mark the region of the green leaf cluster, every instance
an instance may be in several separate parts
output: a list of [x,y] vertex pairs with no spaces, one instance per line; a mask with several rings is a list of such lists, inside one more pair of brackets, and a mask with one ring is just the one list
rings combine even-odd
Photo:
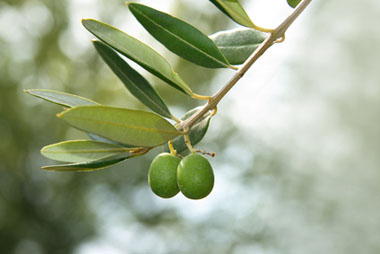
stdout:
[[[152,48],[139,40],[114,27],[94,19],[83,19],[82,25],[98,39],[92,41],[99,55],[124,85],[126,89],[152,112],[105,106],[94,101],[75,95],[56,91],[40,89],[32,89],[24,91],[34,96],[64,107],[64,111],[56,115],[74,128],[87,132],[91,140],[75,140],[57,143],[45,147],[40,151],[46,158],[64,162],[69,164],[47,166],[42,169],[61,171],[88,171],[105,168],[130,158],[142,155],[154,148],[163,145],[165,150],[170,151],[167,144],[170,140],[177,152],[185,155],[189,151],[183,135],[187,135],[192,146],[196,144],[202,140],[208,129],[212,114],[206,114],[193,125],[187,133],[178,130],[170,121],[180,122],[185,120],[197,112],[199,108],[192,109],[180,119],[172,114],[162,98],[150,83],[127,62],[132,61],[177,90],[188,96],[199,99],[204,99],[209,97],[195,94],[188,83],[179,75],[165,58]],[[204,68],[227,68],[236,69],[233,65],[242,64],[265,39],[267,34],[253,29],[254,25],[243,8],[238,1],[211,0],[220,10],[236,22],[249,28],[227,31],[222,31],[211,36],[207,36],[197,28],[186,22],[168,14],[139,3],[128,3],[128,8],[138,21],[149,33],[169,50],[185,60]]]

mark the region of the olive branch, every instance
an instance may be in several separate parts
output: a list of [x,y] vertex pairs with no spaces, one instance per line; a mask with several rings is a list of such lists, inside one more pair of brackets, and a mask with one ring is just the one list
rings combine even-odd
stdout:
[[[194,124],[208,112],[216,108],[218,104],[224,97],[237,83],[245,74],[256,61],[275,43],[281,42],[285,40],[285,33],[291,25],[299,16],[311,2],[313,0],[303,0],[295,9],[292,14],[285,19],[277,28],[273,30],[269,30],[270,34],[267,38],[252,54],[246,61],[243,65],[225,85],[224,87],[223,87],[212,96],[209,99],[207,104],[191,117],[184,121],[178,126],[177,130],[183,130],[191,128]],[[263,30],[267,32],[268,30]]]
[[[41,154],[50,159],[68,163],[43,167],[41,169],[59,171],[90,171],[106,168],[125,160],[144,155],[155,147],[161,146],[172,155],[181,158],[190,152],[192,154],[215,155],[204,151],[197,150],[193,146],[200,142],[206,134],[211,119],[216,113],[218,104],[246,73],[250,68],[272,45],[283,41],[287,30],[311,2],[311,0],[287,0],[289,5],[295,9],[276,29],[263,28],[254,24],[238,0],[209,0],[231,19],[246,28],[229,31],[222,31],[210,36],[205,35],[197,28],[173,16],[138,3],[127,3],[129,10],[146,30],[169,50],[192,63],[208,68],[229,68],[236,71],[232,78],[218,91],[212,96],[199,95],[184,81],[167,60],[152,48],[117,28],[93,19],[84,19],[81,24],[99,40],[92,41],[96,51],[129,91],[135,97],[153,112],[111,107],[100,104],[92,100],[79,96],[58,91],[39,89],[26,90],[27,93],[64,107],[64,111],[56,115],[75,128],[87,133],[91,140],[75,140],[62,142],[46,146],[41,150]],[[147,80],[129,65],[122,56],[126,57],[169,85],[186,95],[199,100],[208,100],[205,105],[190,110],[181,119],[173,115],[161,97]],[[174,121],[174,125],[166,119]],[[238,69],[235,65],[242,65]]]

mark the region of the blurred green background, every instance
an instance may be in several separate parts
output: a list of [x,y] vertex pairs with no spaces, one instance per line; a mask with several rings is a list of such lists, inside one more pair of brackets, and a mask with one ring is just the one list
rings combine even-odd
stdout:
[[[0,253],[77,253],[246,253],[335,254],[380,253],[380,117],[379,32],[380,2],[374,0],[356,1],[350,0],[314,1],[290,29],[285,42],[271,48],[222,102],[206,137],[198,147],[216,152],[217,156],[211,160],[216,174],[215,188],[210,196],[200,201],[191,201],[180,196],[167,200],[156,198],[149,189],[147,175],[150,162],[160,150],[156,149],[143,157],[134,159],[105,170],[89,173],[56,173],[39,170],[41,166],[54,163],[43,158],[39,153],[41,147],[64,140],[86,138],[83,134],[69,127],[54,116],[63,109],[25,94],[22,89],[35,88],[53,89],[77,94],[108,105],[145,109],[126,90],[96,54],[90,42],[91,36],[80,24],[80,19],[90,17],[112,24],[140,38],[166,55],[197,93],[208,94],[215,92],[233,73],[227,70],[211,70],[194,66],[177,58],[152,39],[135,21],[122,1],[97,1],[1,0],[0,5]],[[140,1],[183,18],[208,34],[228,28],[238,27],[217,11],[209,1],[147,1]],[[275,26],[291,12],[285,0],[243,1],[253,19],[260,25]],[[200,104],[187,98],[143,71],[178,116]]]

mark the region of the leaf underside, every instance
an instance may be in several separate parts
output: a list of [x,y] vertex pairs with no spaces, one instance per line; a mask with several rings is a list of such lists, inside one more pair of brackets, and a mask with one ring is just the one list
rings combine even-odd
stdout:
[[88,162],[72,163],[68,164],[56,165],[45,166],[41,168],[44,170],[50,171],[71,172],[86,172],[98,170],[106,168],[114,165],[127,159],[131,158],[130,154],[129,156],[123,155],[116,155],[114,156],[94,161]]
[[102,58],[123,83],[128,90],[141,102],[153,111],[167,118],[171,118],[171,114],[168,108],[162,99],[146,79],[142,76],[136,71],[126,62],[111,48],[103,43],[99,41],[92,41],[97,51]]
[[100,136],[92,133],[87,132],[87,134],[92,140],[102,142],[116,145],[121,146],[127,148],[135,148],[139,146],[135,146],[127,144],[123,144],[119,142],[114,141]]
[[77,163],[82,162],[82,163],[87,162],[98,160],[110,157],[116,155],[124,153],[129,152],[130,149],[116,145],[111,144],[97,141],[87,140],[74,140],[70,141],[66,141],[46,146],[41,150],[41,154],[47,158],[54,160],[65,162]]
[[58,115],[61,118],[77,129],[92,133],[123,144],[145,147],[153,147],[164,144],[166,142],[181,134],[180,132],[165,119],[153,113],[143,111],[103,106],[79,106],[65,111]]
[[226,31],[222,31],[209,36],[216,44],[231,64],[237,65],[239,64],[243,64],[249,57],[262,43],[266,39],[268,35],[260,31],[248,28],[244,28],[240,29],[235,29]]
[[86,19],[82,21],[85,28],[106,44],[138,64],[154,75],[163,80],[173,87],[188,95],[192,95],[192,92],[190,88],[174,70],[167,60],[154,50],[145,44],[131,36],[109,25],[93,19]]
[[239,24],[247,27],[254,28],[255,26],[238,0],[210,0],[211,2],[225,14],[231,18],[233,20]]
[[80,96],[67,93],[58,91],[43,89],[29,89],[24,91],[26,92],[26,93],[45,100],[56,104],[62,106],[69,108],[71,107],[87,105],[98,105],[100,104],[96,102],[86,98]]
[[144,5],[136,3],[128,3],[129,8],[138,21],[140,22],[149,33],[171,51],[181,57],[193,63],[210,68],[226,68],[230,66],[226,59],[211,39],[193,26],[179,19]]

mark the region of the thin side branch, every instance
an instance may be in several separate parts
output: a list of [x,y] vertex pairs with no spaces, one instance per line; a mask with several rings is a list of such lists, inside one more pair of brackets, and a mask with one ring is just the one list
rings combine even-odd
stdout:
[[182,131],[188,129],[207,113],[212,110],[217,106],[220,101],[245,74],[249,69],[266,51],[270,47],[279,40],[284,37],[287,30],[291,25],[305,9],[311,2],[313,0],[303,0],[294,10],[292,14],[288,17],[275,29],[273,31],[261,45],[261,46],[257,48],[230,80],[227,84],[212,96],[209,100],[207,104],[195,114],[191,117],[181,123],[177,128],[178,130]]

